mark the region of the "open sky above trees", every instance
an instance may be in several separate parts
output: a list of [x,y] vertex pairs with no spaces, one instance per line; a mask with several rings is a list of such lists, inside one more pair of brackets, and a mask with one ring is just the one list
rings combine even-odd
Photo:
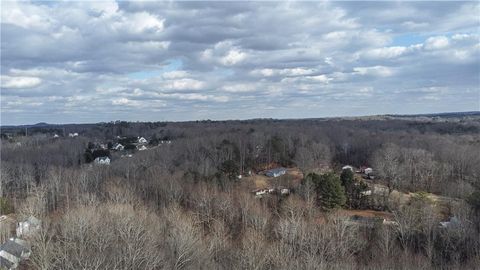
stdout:
[[118,119],[147,121],[158,120],[235,119],[266,117],[294,118],[395,113],[417,113],[479,110],[480,60],[479,32],[480,6],[479,2],[279,2],[122,2],[108,1],[76,2],[32,2],[2,1],[1,22],[1,124],[88,122],[110,121]]

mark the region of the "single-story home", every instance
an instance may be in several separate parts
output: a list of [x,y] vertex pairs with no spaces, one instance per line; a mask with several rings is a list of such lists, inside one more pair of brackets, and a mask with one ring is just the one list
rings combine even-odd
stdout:
[[147,150],[147,147],[144,145],[140,145],[142,146],[137,146],[137,148],[140,152],[141,151]]
[[353,172],[354,171],[353,166],[349,165],[346,165],[342,167],[342,170],[347,170],[347,169],[352,171]]
[[102,157],[98,157],[94,159],[96,160],[94,160],[95,164],[104,165],[110,165],[110,158],[106,156]]
[[120,151],[124,150],[124,146],[122,144],[118,143],[116,143],[113,147],[114,150]]
[[360,194],[364,196],[371,196],[372,194],[372,190],[364,190],[366,191],[361,191]]
[[19,222],[17,227],[16,229],[16,233],[18,237],[28,237],[39,231],[41,228],[41,220],[38,219],[33,216],[29,216],[25,221]]
[[27,242],[18,238],[11,238],[1,245],[0,246],[0,269],[16,269],[21,261],[30,257],[31,252]]
[[461,223],[459,219],[455,217],[450,217],[450,219],[448,221],[440,222],[440,227],[443,228],[447,229],[448,228],[453,228],[457,227],[462,224]]
[[143,137],[139,137],[138,139],[138,143],[142,144],[146,144],[148,141]]
[[266,189],[259,189],[252,192],[255,193],[256,196],[261,196],[269,193],[267,192],[270,190]]
[[265,175],[269,177],[278,177],[285,174],[287,171],[287,169],[282,167],[278,167],[280,168],[277,168],[266,171]]

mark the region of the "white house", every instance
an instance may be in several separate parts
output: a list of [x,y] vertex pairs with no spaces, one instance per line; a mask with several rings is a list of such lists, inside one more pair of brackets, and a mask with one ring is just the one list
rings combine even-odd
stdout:
[[96,163],[94,164],[105,165],[110,165],[110,158],[108,157],[97,157],[98,158],[95,158],[94,162]]
[[347,170],[347,169],[352,171],[353,172],[354,171],[352,166],[348,165],[346,165],[342,167],[342,170]]
[[364,196],[371,196],[372,194],[372,190],[364,190],[366,191],[361,191],[360,194]]
[[267,194],[269,190],[267,189],[261,189],[254,191],[254,192],[256,196],[261,196]]
[[142,145],[137,147],[139,151],[143,151],[148,149],[147,148],[145,145]]
[[57,134],[55,134],[54,133],[53,138],[59,138],[59,135]]
[[138,137],[138,143],[142,144],[146,144],[148,142],[144,137],[140,137],[139,139]]
[[274,177],[278,177],[285,174],[287,171],[287,169],[285,168],[279,167],[281,168],[277,168],[269,170],[265,173],[267,175],[265,176]]
[[78,133],[69,133],[69,137],[77,137],[78,135]]
[[18,237],[28,237],[34,234],[41,229],[41,221],[38,219],[32,216],[30,216],[25,220],[21,222],[19,222],[16,229],[16,233]]
[[124,146],[122,144],[118,143],[116,143],[113,147],[113,149],[118,151],[122,151],[124,150]]
[[369,168],[365,168],[364,171],[365,174],[368,175],[373,173],[373,169],[368,167]]
[[283,188],[280,190],[281,194],[282,195],[286,195],[290,194],[290,190],[286,188]]

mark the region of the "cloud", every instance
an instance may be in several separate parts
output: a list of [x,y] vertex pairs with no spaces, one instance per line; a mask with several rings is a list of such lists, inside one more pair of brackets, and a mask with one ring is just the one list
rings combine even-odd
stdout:
[[[426,110],[478,110],[478,100],[469,97],[479,92],[480,52],[478,31],[480,4],[476,2],[295,2],[134,2],[108,0],[104,1],[60,2],[10,1],[1,4],[1,123],[105,121],[118,119],[158,121],[159,114],[166,120],[274,117],[310,117],[336,115],[422,112]],[[408,105],[420,97],[425,106]],[[363,110],[351,110],[352,100]],[[371,106],[372,97],[383,106]],[[426,89],[443,89],[426,93]]]
[[376,59],[389,59],[398,57],[404,54],[408,51],[408,47],[398,46],[394,46],[392,47],[386,47],[373,49],[366,52],[365,55],[366,57]]
[[391,68],[383,66],[374,66],[370,67],[355,67],[353,68],[354,72],[359,74],[360,75],[367,75],[374,76],[385,77],[392,76],[393,74],[393,72]]
[[444,36],[434,36],[436,37],[431,37],[426,40],[425,45],[425,49],[430,50],[434,50],[447,48],[448,47],[450,43],[448,38]]
[[37,86],[41,84],[42,80],[40,78],[34,77],[16,77],[6,76],[6,75],[1,77],[1,87],[4,88],[32,88]]
[[243,52],[234,49],[229,51],[228,52],[224,57],[223,56],[220,60],[221,63],[228,66],[237,64],[238,63],[243,61],[247,58],[247,54]]

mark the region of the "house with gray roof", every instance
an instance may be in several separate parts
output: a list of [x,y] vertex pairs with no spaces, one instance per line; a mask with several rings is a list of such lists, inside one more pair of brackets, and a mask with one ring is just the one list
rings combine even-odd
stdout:
[[21,261],[29,258],[31,253],[28,243],[24,240],[17,238],[11,238],[1,245],[0,246],[0,268],[5,269],[16,269]]
[[285,174],[287,171],[287,169],[282,167],[278,167],[280,168],[277,168],[266,171],[265,175],[269,177],[278,177]]

